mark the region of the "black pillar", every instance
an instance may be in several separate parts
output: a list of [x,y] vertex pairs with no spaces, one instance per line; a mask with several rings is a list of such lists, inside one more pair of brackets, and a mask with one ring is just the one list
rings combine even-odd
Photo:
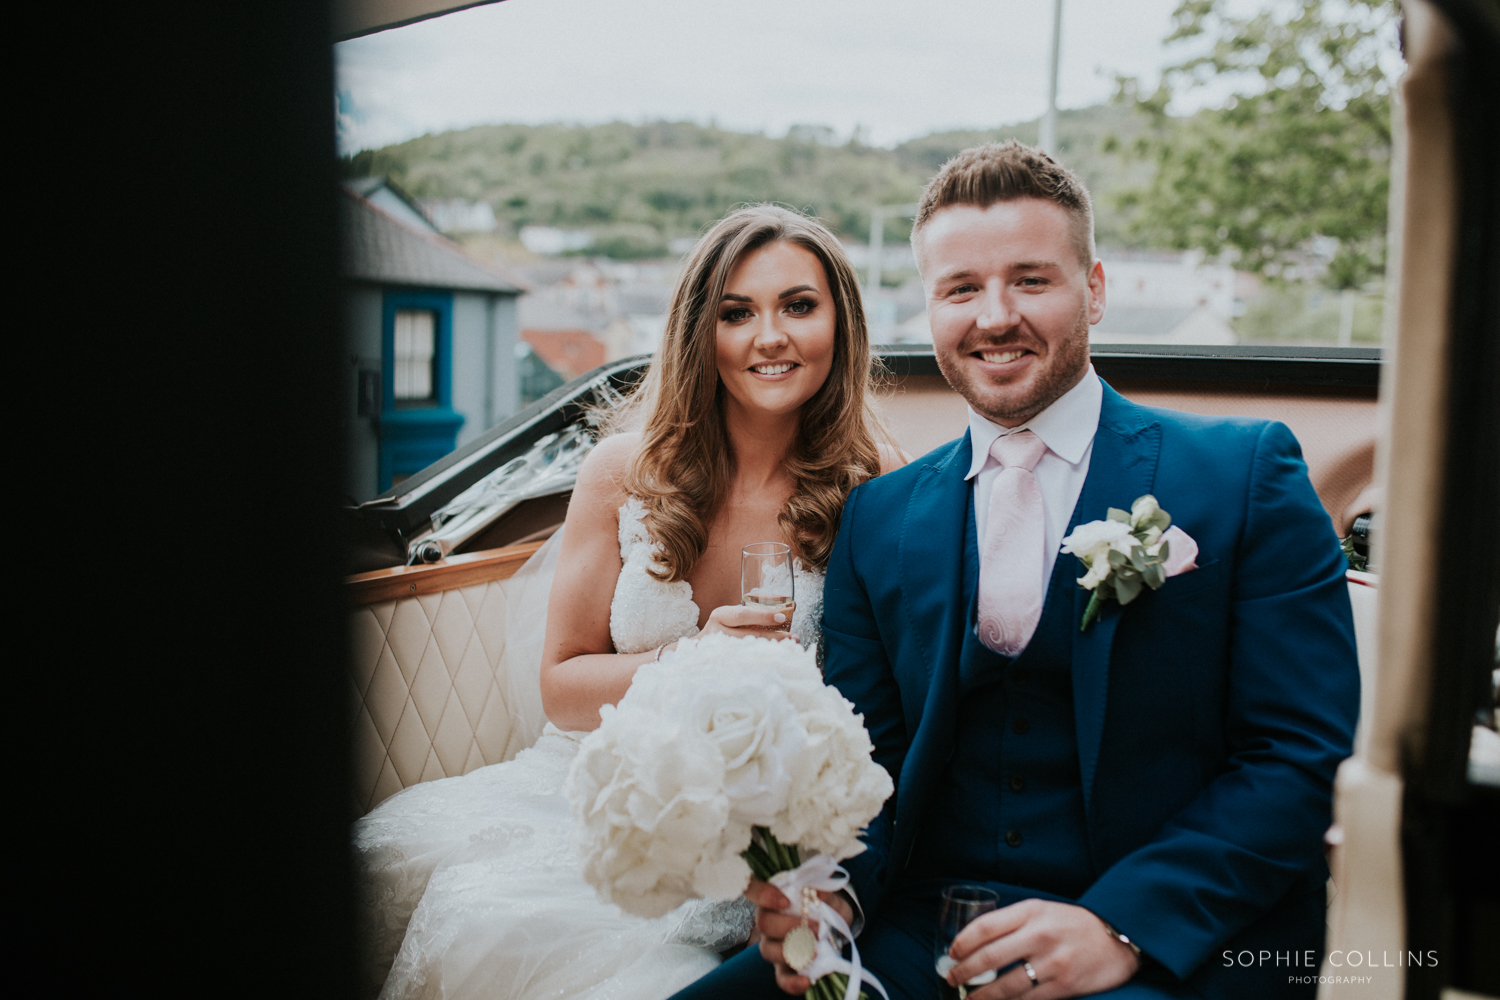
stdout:
[[12,829],[28,846],[11,857],[24,888],[13,910],[39,948],[14,952],[18,973],[50,994],[75,994],[85,984],[146,995],[352,996],[354,953],[347,836],[350,812],[341,566],[334,515],[343,485],[332,59],[325,5],[301,0],[230,4],[165,2],[61,7],[12,25],[11,140],[27,150],[12,192],[22,272],[12,342],[40,353],[37,366],[13,362],[13,376],[44,403],[46,415],[13,449],[12,537],[28,549],[11,630],[36,644],[13,660],[17,780],[22,790]]

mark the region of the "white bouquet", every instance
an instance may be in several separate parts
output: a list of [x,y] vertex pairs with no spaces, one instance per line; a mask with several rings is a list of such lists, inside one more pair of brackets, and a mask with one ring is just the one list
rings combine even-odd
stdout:
[[[712,635],[683,641],[658,662],[641,665],[620,704],[601,708],[601,726],[583,741],[566,787],[580,841],[584,877],[604,900],[638,916],[658,917],[691,898],[732,899],[746,888],[752,875],[775,884],[821,926],[817,940],[804,933],[805,962],[795,963],[794,937],[787,938],[788,961],[815,982],[809,996],[856,996],[861,978],[880,988],[857,960],[845,961],[831,931],[853,940],[841,916],[817,899],[816,890],[840,889],[848,879],[837,863],[866,849],[858,837],[894,790],[890,775],[871,759],[872,743],[852,705],[835,689],[823,683],[812,651],[789,641]],[[831,972],[838,985],[822,981]]]

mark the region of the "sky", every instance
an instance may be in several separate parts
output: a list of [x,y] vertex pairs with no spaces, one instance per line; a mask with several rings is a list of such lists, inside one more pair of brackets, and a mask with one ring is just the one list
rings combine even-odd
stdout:
[[[938,130],[993,127],[1036,118],[1045,110],[1053,0],[509,0],[336,44],[340,151],[374,148],[426,134],[483,124],[683,120],[781,136],[793,124],[827,125],[844,139],[860,128],[864,142],[886,146]],[[1083,107],[1109,98],[1116,73],[1139,77],[1149,86],[1173,55],[1162,48],[1177,0],[1064,0],[1059,107]]]

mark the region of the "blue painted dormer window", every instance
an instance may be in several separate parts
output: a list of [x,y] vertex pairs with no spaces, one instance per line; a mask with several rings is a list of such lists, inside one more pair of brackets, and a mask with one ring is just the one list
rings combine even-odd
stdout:
[[381,411],[379,478],[382,491],[430,465],[453,450],[464,418],[452,409],[452,329],[453,295],[449,292],[421,290],[389,290],[384,293],[382,358],[383,400]]

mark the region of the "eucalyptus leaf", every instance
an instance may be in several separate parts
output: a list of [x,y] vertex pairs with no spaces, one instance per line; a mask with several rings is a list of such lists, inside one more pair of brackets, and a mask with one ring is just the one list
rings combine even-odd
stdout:
[[1107,510],[1107,520],[1130,524],[1130,512],[1112,507]]
[[1171,526],[1171,515],[1164,510],[1158,508],[1151,517],[1146,520],[1142,526],[1144,528],[1156,527],[1164,532]]
[[1117,570],[1128,563],[1128,557],[1114,549],[1108,551],[1108,557],[1111,567]]
[[1145,550],[1143,546],[1135,544],[1132,548],[1129,558],[1131,564],[1138,572],[1144,572],[1147,565]]
[[1154,590],[1160,588],[1165,582],[1167,578],[1163,564],[1157,563],[1153,563],[1146,568],[1142,575],[1145,584]]
[[1138,596],[1142,588],[1142,582],[1140,577],[1134,574],[1128,575],[1121,574],[1115,581],[1116,596],[1121,605],[1128,605]]
[[1157,556],[1158,560],[1163,563],[1169,558],[1170,546],[1170,541],[1163,540],[1159,545]]

